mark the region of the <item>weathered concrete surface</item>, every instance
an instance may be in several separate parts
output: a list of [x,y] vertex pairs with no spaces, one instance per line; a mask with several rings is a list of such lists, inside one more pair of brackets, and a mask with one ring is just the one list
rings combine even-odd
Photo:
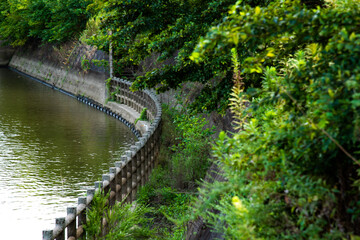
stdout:
[[[4,47],[0,47],[0,66],[7,66],[9,63],[15,51],[12,47],[2,46]],[[1,41],[0,44],[1,46]]]
[[73,69],[65,67],[60,67],[54,64],[26,56],[22,56],[16,53],[15,54],[8,65],[14,68],[29,75],[49,83],[55,86],[70,92],[76,95],[82,95],[92,99],[100,103],[104,103],[105,99],[105,80],[106,78],[104,74],[93,72],[84,73],[75,71]]
[[61,52],[49,46],[37,47],[24,47],[17,50],[10,61],[9,66],[14,68],[29,75],[37,78],[76,95],[83,95],[96,101],[103,104],[105,100],[105,87],[106,73],[91,71],[82,71],[80,67],[73,63],[77,58],[66,59],[66,56],[70,50],[63,50]]
[[[79,46],[69,44],[70,46],[64,45],[60,50],[50,46],[45,46],[39,47],[29,46],[17,50],[11,59],[9,66],[29,75],[37,78],[76,95],[84,96],[93,100],[109,108],[114,112],[121,115],[129,122],[134,123],[137,118],[141,115],[133,109],[125,105],[112,102],[106,102],[106,86],[105,84],[108,74],[104,68],[89,65],[84,71],[82,68],[82,60],[86,57],[89,61],[93,59],[101,60],[101,58],[106,58],[106,55],[89,46]],[[138,122],[135,127],[143,134],[148,128],[149,123],[145,122]]]
[[[133,123],[140,117],[140,113],[136,111],[130,107],[126,105],[113,102],[109,102],[104,106],[108,107],[118,114],[119,114],[128,121],[132,123]],[[148,131],[150,125],[149,122],[145,121],[139,121],[135,124],[135,128],[140,131],[142,135],[147,131]]]

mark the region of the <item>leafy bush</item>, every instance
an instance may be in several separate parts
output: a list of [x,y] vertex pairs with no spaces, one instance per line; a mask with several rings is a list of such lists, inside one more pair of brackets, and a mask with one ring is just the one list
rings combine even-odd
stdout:
[[173,186],[180,189],[187,188],[195,186],[195,182],[205,176],[206,171],[209,166],[209,162],[208,159],[210,155],[210,137],[213,133],[213,129],[206,128],[207,121],[203,118],[192,114],[184,108],[180,110],[173,109],[169,110],[165,106],[164,111],[169,113],[174,125],[176,135],[173,143],[170,147],[171,153],[168,162],[169,170],[172,176]]
[[106,200],[109,195],[104,196],[103,193],[96,193],[93,198],[91,208],[87,210],[87,222],[84,228],[89,239],[99,239],[101,236],[103,228],[102,224],[102,220],[105,216],[105,215],[109,210],[108,206],[106,204]]
[[184,110],[170,108],[165,105],[163,107],[163,130],[159,160],[159,165],[152,171],[149,181],[137,192],[137,202],[148,205],[155,209],[152,214],[157,231],[157,239],[184,239],[186,231],[186,224],[189,215],[190,199],[195,190],[195,187],[200,178],[204,176],[208,165],[208,157],[210,148],[209,139],[212,131],[204,128],[206,121],[202,118],[184,114]]
[[[203,58],[207,59],[235,48],[238,54],[236,66],[240,66],[237,73],[245,86],[244,91],[239,90],[239,84],[234,90],[232,105],[240,121],[243,130],[229,137],[222,133],[217,144],[214,148],[214,154],[223,167],[224,176],[228,181],[223,183],[205,184],[205,188],[201,190],[202,196],[194,210],[201,215],[219,231],[224,233],[226,239],[334,239],[353,238],[360,234],[359,193],[359,109],[358,99],[360,72],[359,64],[360,58],[359,5],[358,1],[335,1],[337,6],[330,5],[325,8],[309,9],[298,1],[276,1],[265,7],[250,7],[239,3],[233,6],[222,24],[212,28],[200,42],[192,55],[194,61],[199,61]],[[246,83],[250,79],[261,79],[261,86],[251,88]],[[248,101],[248,105],[241,104],[244,99]],[[218,210],[218,215],[208,209]]]
[[[106,239],[110,240],[115,239],[133,240],[138,239],[151,239],[154,235],[154,230],[150,229],[152,223],[152,219],[148,217],[148,216],[152,209],[140,204],[134,204],[118,202],[116,205],[111,208],[105,205],[108,195],[104,196],[101,192],[100,194],[95,194],[94,198],[92,202],[91,208],[87,213],[87,222],[85,228],[87,236],[87,239]],[[110,231],[105,235],[103,235],[102,230],[103,230],[102,221],[104,217],[108,223],[107,228]]]

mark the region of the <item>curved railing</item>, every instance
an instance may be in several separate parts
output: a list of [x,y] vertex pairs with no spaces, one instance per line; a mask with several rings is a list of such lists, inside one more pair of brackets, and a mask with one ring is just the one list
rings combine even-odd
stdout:
[[[115,201],[121,201],[130,202],[134,200],[137,191],[140,186],[144,185],[156,163],[157,158],[160,146],[161,124],[161,118],[162,112],[160,103],[155,94],[148,90],[132,92],[130,89],[131,82],[116,78],[112,78],[110,86],[112,91],[117,90],[116,101],[125,104],[138,112],[147,107],[147,116],[151,124],[149,128],[127,152],[121,157],[121,161],[115,163],[115,167],[111,167],[108,174],[104,174],[101,181],[97,181],[94,188],[87,190],[87,197],[78,197],[78,205],[73,207],[68,207],[66,217],[55,219],[55,226],[53,230],[43,230],[43,240],[64,239],[72,240],[79,239],[85,239],[85,235],[84,224],[86,224],[86,211],[91,205],[94,194],[98,191],[110,192],[108,202],[111,206],[115,204]],[[111,113],[112,116],[120,118],[118,115]],[[93,105],[100,110],[100,106]],[[86,101],[89,105],[93,104]]]

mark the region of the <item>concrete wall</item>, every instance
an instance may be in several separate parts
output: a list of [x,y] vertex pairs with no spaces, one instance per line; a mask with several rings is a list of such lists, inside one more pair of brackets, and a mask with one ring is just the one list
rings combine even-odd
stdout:
[[[85,56],[88,61],[95,59],[99,60],[108,57],[104,53],[86,45],[71,45],[69,46],[66,45],[60,49],[57,49],[52,46],[44,46],[40,47],[34,46],[28,46],[23,48],[17,49],[11,59],[9,66],[19,71],[39,79],[56,87],[77,95],[91,99],[103,106],[109,108],[115,113],[120,115],[130,123],[134,123],[136,119],[140,116],[140,110],[126,104],[121,104],[113,102],[107,102],[107,92],[105,83],[108,76],[106,69],[92,65],[84,71],[81,67],[81,59]],[[142,121],[138,121],[135,127],[142,135],[148,131],[150,123]]]
[[85,72],[74,69],[67,65],[62,66],[58,63],[49,61],[45,59],[39,59],[23,53],[20,50],[16,51],[9,64],[9,66],[14,68],[22,72],[37,78],[76,95],[83,95],[96,101],[103,104],[105,101],[105,85],[106,75],[103,73],[95,72],[91,71]]

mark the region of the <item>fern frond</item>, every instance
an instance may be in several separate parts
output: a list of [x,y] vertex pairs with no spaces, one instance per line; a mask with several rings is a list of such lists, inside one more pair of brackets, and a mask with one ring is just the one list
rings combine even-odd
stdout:
[[243,112],[245,108],[245,104],[247,101],[243,93],[244,88],[243,87],[244,83],[243,83],[240,71],[240,64],[238,60],[238,56],[235,48],[234,47],[231,51],[232,55],[233,73],[233,77],[234,85],[230,94],[229,105],[230,110],[233,115],[234,119],[233,122],[235,130],[239,130],[243,129],[243,126],[246,120],[244,116]]

